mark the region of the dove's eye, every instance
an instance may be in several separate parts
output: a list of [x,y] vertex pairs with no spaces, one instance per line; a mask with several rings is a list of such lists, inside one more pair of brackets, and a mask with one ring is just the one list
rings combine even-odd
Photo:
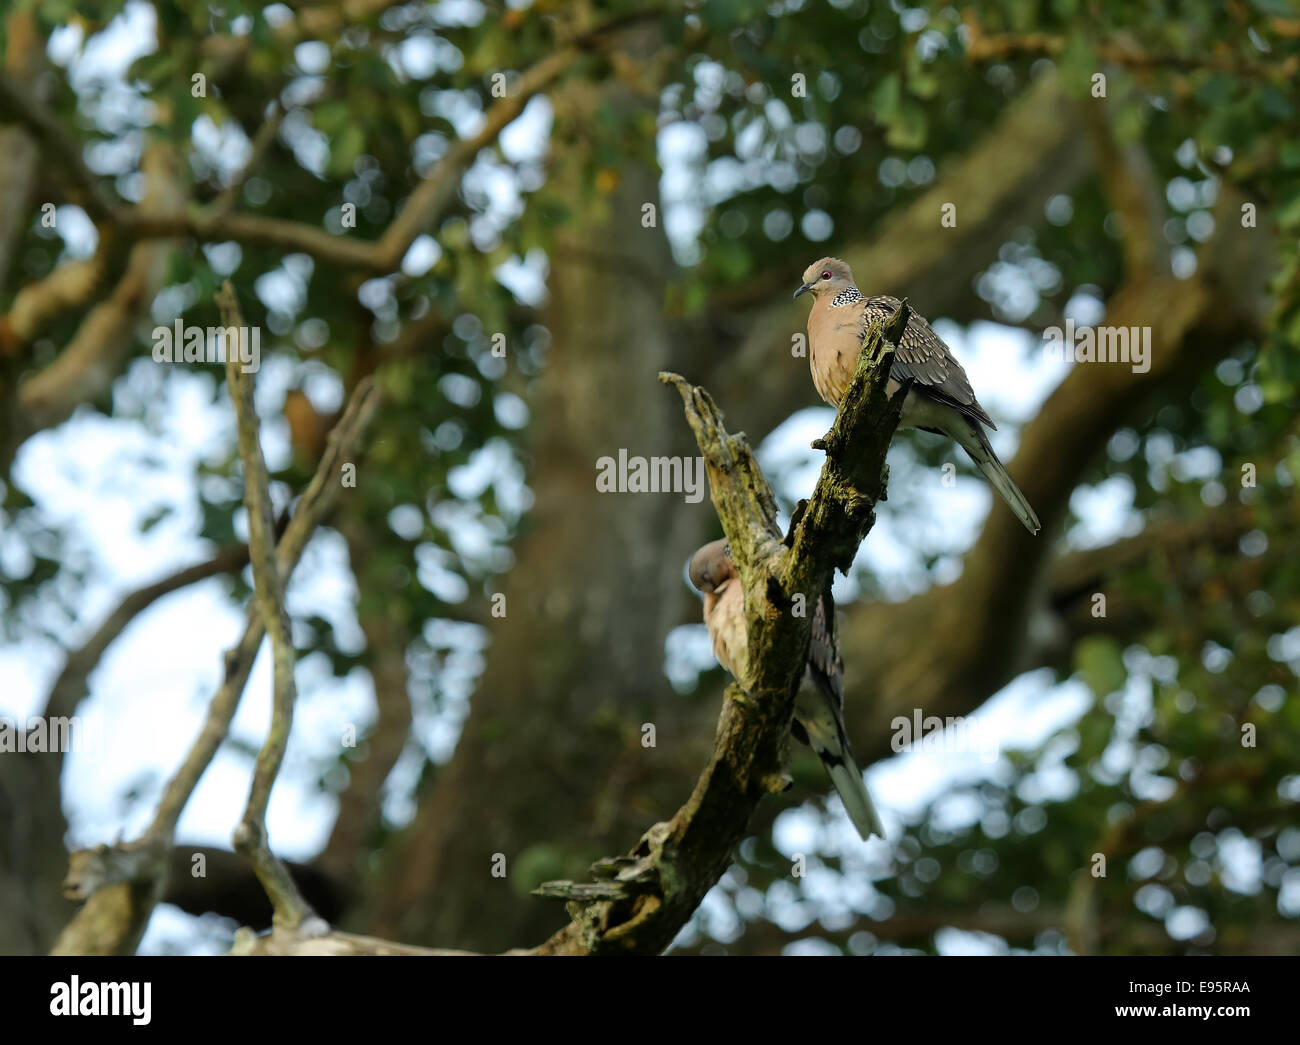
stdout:
[[831,272],[828,270],[822,272],[821,277],[823,280],[827,280],[831,278]]

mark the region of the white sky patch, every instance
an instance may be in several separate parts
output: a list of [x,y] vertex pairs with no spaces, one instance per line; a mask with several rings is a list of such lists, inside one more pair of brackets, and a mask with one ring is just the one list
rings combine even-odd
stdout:
[[[109,650],[95,673],[92,697],[77,710],[104,737],[100,755],[71,755],[64,776],[65,802],[76,844],[112,841],[124,829],[129,836],[147,826],[164,780],[174,772],[197,733],[222,676],[222,653],[236,642],[244,627],[244,612],[221,594],[219,582],[210,581],[175,593],[140,615]],[[337,680],[309,657],[297,666],[300,699],[285,765],[268,809],[268,829],[276,851],[289,858],[309,858],[324,844],[335,810],[335,799],[316,790],[313,771],[320,758],[340,750],[343,724],[365,724],[373,719],[373,695],[368,676],[359,671]],[[352,607],[355,597],[341,538],[324,531],[313,540],[288,590],[288,606],[294,617],[312,613],[332,621],[344,646],[361,642]],[[247,755],[225,745],[196,789],[177,829],[183,840],[225,847],[246,803],[252,765]],[[264,644],[254,666],[229,736],[259,747],[269,723],[272,686],[269,658]],[[126,786],[143,783],[144,797],[124,819],[120,798]]]
[[52,63],[57,66],[64,67],[70,63],[80,54],[85,38],[84,28],[78,23],[69,23],[55,28],[50,32],[46,53]]
[[665,654],[664,671],[671,684],[680,691],[689,692],[696,686],[699,674],[716,666],[711,640],[701,618],[701,623],[677,626],[665,639]]
[[1134,506],[1136,491],[1128,476],[1116,475],[1107,478],[1096,484],[1078,486],[1070,495],[1070,507],[1080,520],[1068,530],[1068,537],[1072,545],[1084,548],[1101,547],[1123,537],[1132,536],[1140,532],[1143,526],[1143,517]]
[[942,320],[935,323],[936,331],[949,345],[965,370],[980,401],[999,425],[999,431],[990,435],[999,456],[1004,456],[1004,447],[998,444],[1002,427],[1020,426],[1036,415],[1042,405],[1069,372],[1069,365],[1042,352],[1041,340],[1029,332],[989,322],[977,322],[964,329],[950,321]]
[[553,108],[548,98],[540,95],[530,100],[517,118],[504,128],[498,140],[503,155],[509,163],[537,162],[546,156],[554,117]]
[[205,175],[210,171],[216,171],[222,184],[230,184],[239,172],[243,170],[252,154],[252,143],[236,121],[228,120],[219,126],[206,114],[202,114],[192,124],[190,138],[194,151],[190,157],[191,164],[199,175]]
[[696,259],[696,241],[703,228],[707,203],[700,177],[701,169],[707,150],[707,138],[698,124],[689,122],[672,122],[660,128],[657,138],[657,150],[661,171],[659,190],[665,232],[679,261],[687,263]]
[[431,15],[438,24],[449,27],[477,25],[486,15],[486,6],[478,0],[440,0],[437,4],[431,6]]
[[460,91],[435,89],[431,87],[423,90],[420,96],[421,111],[428,116],[439,116],[449,120],[459,138],[469,138],[480,129],[485,118],[478,100]]
[[1000,938],[989,934],[946,928],[938,931],[935,935],[935,947],[939,954],[946,956],[967,956],[1000,955],[1008,953],[1007,944]]
[[294,109],[287,113],[281,125],[280,139],[292,149],[296,162],[305,169],[319,176],[323,176],[330,157],[330,138],[311,124],[308,116],[304,110]]
[[132,63],[139,58],[156,50],[157,27],[156,16],[152,5],[138,0],[129,0],[103,30],[85,41],[74,57],[70,41],[62,36],[58,40],[58,55],[67,61],[70,83],[78,95],[95,85],[110,81],[120,81]]
[[307,302],[307,288],[303,281],[297,278],[285,268],[278,268],[261,274],[253,282],[253,289],[259,301],[273,312],[281,312],[287,315],[294,315],[300,311]]
[[[979,736],[991,740],[999,751],[1032,749],[1044,743],[1055,732],[1077,720],[1091,705],[1091,693],[1081,684],[1072,681],[1048,687],[1048,672],[1034,672],[1016,678],[967,718],[980,731]],[[898,823],[898,814],[914,819],[928,805],[959,784],[979,779],[991,779],[1004,770],[997,761],[988,763],[981,750],[953,751],[946,744],[928,751],[923,744],[921,750],[904,753],[870,767],[866,779],[887,826]]]
[[74,205],[64,205],[56,208],[55,215],[55,223],[58,234],[63,239],[65,257],[60,259],[60,263],[68,259],[83,259],[92,256],[98,243],[98,230],[81,207]]
[[408,37],[396,46],[389,56],[389,63],[400,77],[415,80],[424,80],[434,75],[438,68],[438,52],[430,36],[418,34]]
[[309,75],[322,75],[327,71],[331,58],[329,45],[320,40],[310,40],[298,44],[294,49],[293,55],[294,61],[303,72]]
[[[13,471],[17,483],[36,497],[45,516],[73,527],[101,563],[111,566],[109,576],[132,587],[151,581],[161,573],[184,566],[202,554],[202,545],[190,536],[198,526],[197,513],[189,503],[191,469],[211,449],[208,440],[219,440],[232,434],[193,375],[183,375],[167,385],[172,410],[187,410],[187,430],[182,434],[178,426],[165,428],[163,444],[139,422],[113,420],[85,411],[64,426],[36,435],[21,448]],[[145,534],[138,532],[138,521],[163,503],[172,506],[175,513]]]
[[225,923],[214,916],[207,918],[196,918],[169,904],[159,904],[137,951],[140,955],[167,955],[174,954],[215,956],[226,955],[232,939]]
[[417,278],[428,272],[442,256],[442,250],[435,240],[427,234],[421,234],[412,243],[401,263],[401,270],[408,277]]
[[513,256],[505,261],[493,271],[498,281],[522,303],[536,307],[543,305],[547,298],[547,279],[549,272],[549,260],[543,250],[534,247],[524,258]]

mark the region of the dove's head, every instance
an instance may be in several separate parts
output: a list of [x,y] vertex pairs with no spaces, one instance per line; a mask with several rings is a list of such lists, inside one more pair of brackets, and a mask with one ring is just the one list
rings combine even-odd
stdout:
[[847,263],[839,259],[827,257],[819,260],[807,268],[802,275],[802,284],[793,295],[797,297],[806,292],[811,292],[819,298],[825,295],[833,296],[855,285],[852,273]]
[[693,587],[703,594],[715,594],[732,578],[736,576],[735,566],[730,553],[729,542],[724,538],[709,543],[699,549],[691,558],[688,569],[688,577]]

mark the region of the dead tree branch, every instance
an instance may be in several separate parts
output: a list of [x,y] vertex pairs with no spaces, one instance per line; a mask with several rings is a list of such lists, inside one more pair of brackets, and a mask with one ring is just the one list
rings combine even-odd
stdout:
[[[901,414],[905,388],[888,398],[885,387],[895,347],[877,324],[867,334],[858,365],[833,428],[819,443],[828,455],[812,499],[793,521],[784,541],[777,526],[775,500],[744,435],[728,433],[710,394],[673,373],[659,376],[682,395],[686,416],[705,459],[713,502],[729,540],[745,590],[745,610],[750,641],[750,678],[727,688],[713,752],[688,801],[669,822],[653,825],[630,855],[597,862],[591,869],[597,883],[551,882],[539,894],[567,900],[571,923],[530,954],[660,953],[669,944],[725,870],[762,796],[788,787],[784,758],[795,693],[807,658],[811,617],[791,611],[799,597],[815,599],[837,567],[845,569],[874,521],[874,506],[886,493],[885,455]],[[890,323],[889,334],[897,341],[909,315],[905,303]]]
[[254,403],[254,378],[251,370],[247,370],[230,342],[245,327],[233,285],[227,280],[216,297],[227,334],[226,382],[236,413],[239,452],[244,476],[245,499],[249,520],[249,548],[254,580],[254,603],[270,641],[273,659],[273,693],[272,720],[264,743],[258,754],[245,813],[234,834],[235,849],[248,859],[272,902],[274,926],[298,931],[309,919],[324,927],[301,895],[288,871],[270,849],[265,822],[270,795],[281,766],[291,730],[296,691],[294,673],[296,661],[284,599],[284,584],[276,564],[273,514],[267,470],[261,447],[260,426]]

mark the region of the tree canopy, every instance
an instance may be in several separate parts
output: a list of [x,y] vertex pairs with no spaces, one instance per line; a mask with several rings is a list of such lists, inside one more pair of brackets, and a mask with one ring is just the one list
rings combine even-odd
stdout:
[[[864,292],[902,297],[948,339],[1000,427],[994,443],[1045,525],[1031,537],[946,439],[900,432],[889,450],[887,500],[860,474],[877,522],[836,587],[849,734],[863,764],[892,759],[912,722],[954,721],[946,738],[871,774],[917,801],[892,809],[890,843],[859,844],[809,753],[791,751],[792,790],[724,807],[705,866],[717,886],[623,948],[760,953],[1009,950],[1055,953],[1293,953],[1300,948],[1300,525],[1300,98],[1300,11],[1290,2],[894,4],[878,0],[514,3],[341,0],[206,4],[15,0],[0,23],[0,713],[19,722],[94,714],[113,726],[109,756],[0,750],[0,950],[133,953],[162,904],[207,917],[147,937],[179,950],[254,948],[234,927],[267,928],[279,873],[252,828],[239,855],[210,841],[234,834],[251,780],[274,781],[270,659],[254,669],[265,620],[277,655],[276,708],[299,711],[280,781],[321,826],[288,870],[315,912],[374,948],[604,950],[645,901],[539,887],[614,879],[702,794],[744,695],[715,670],[681,564],[735,515],[793,536],[785,593],[823,573],[839,537],[833,521],[803,513],[826,454],[806,444],[832,427],[808,377],[799,273],[827,253],[849,260]],[[597,461],[620,453],[706,459],[718,509],[680,496],[600,492]],[[217,360],[157,361],[159,329],[254,328],[261,363],[247,383]],[[1146,364],[1048,361],[1044,333],[1068,323],[1145,337]],[[996,756],[932,780],[935,769],[972,721],[991,736]],[[800,637],[773,624],[771,691]],[[236,805],[192,804],[210,764]],[[261,694],[257,721],[236,717],[246,686]],[[271,803],[269,843],[294,818]],[[180,609],[199,590],[213,624]]]

